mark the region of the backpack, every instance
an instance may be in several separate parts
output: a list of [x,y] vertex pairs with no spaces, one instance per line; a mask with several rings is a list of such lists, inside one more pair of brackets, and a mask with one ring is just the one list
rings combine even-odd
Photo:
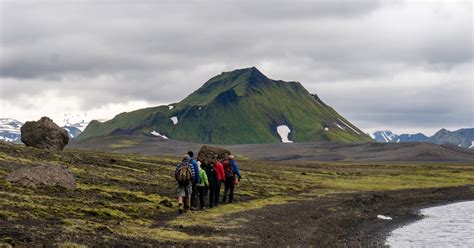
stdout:
[[233,177],[234,175],[233,169],[231,164],[229,160],[226,160],[223,162],[224,172],[225,177]]
[[190,167],[191,165],[188,163],[182,163],[175,176],[175,177],[179,184],[184,185],[186,185],[190,183],[192,178],[192,175]]
[[206,173],[208,180],[210,185],[214,185],[217,180],[218,176],[216,171],[212,165],[203,165],[203,168]]

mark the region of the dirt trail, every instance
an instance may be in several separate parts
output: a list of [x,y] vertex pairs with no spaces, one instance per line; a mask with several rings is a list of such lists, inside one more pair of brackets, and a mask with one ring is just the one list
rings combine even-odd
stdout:
[[[470,186],[460,187],[373,192],[350,194],[340,194],[304,201],[293,202],[288,204],[268,206],[264,208],[225,216],[226,221],[241,219],[241,227],[220,230],[220,235],[229,236],[238,236],[240,241],[221,245],[241,245],[246,246],[255,245],[269,247],[306,247],[310,246],[319,247],[380,247],[384,245],[386,235],[396,227],[421,218],[418,214],[419,209],[430,205],[447,203],[464,200],[474,200],[474,190]],[[392,221],[377,219],[379,214],[393,217]],[[203,231],[198,228],[193,228],[193,234],[198,234]]]

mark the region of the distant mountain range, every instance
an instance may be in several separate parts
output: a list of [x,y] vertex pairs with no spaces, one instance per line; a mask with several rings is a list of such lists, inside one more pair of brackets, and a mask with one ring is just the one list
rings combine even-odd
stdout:
[[425,142],[437,144],[452,144],[460,147],[469,148],[474,148],[474,128],[468,128],[464,129],[460,129],[456,131],[451,131],[444,129],[442,129],[435,133],[433,136],[429,137],[421,133],[413,134],[402,134],[400,135],[394,134],[390,131],[378,131],[374,133],[375,140],[378,142],[387,143],[414,142]]
[[20,142],[21,135],[20,131],[20,127],[24,124],[16,120],[9,118],[0,118],[0,140],[4,140],[4,141],[16,143]]
[[92,121],[78,138],[82,140],[92,138],[123,134],[134,135],[156,136],[165,139],[172,139],[198,143],[229,144],[274,143],[322,141],[363,142],[372,141],[370,137],[326,104],[316,94],[311,94],[298,82],[287,82],[268,78],[256,68],[252,67],[223,73],[210,79],[200,88],[178,103],[168,105],[142,109],[127,113],[122,113],[105,122]]
[[[20,130],[23,123],[14,119],[10,118],[0,118],[0,139],[8,142],[17,143],[21,143],[21,132]],[[79,136],[84,128],[89,124],[83,120],[77,123],[73,123],[67,122],[68,125],[63,127],[68,133],[70,138],[75,138]]]

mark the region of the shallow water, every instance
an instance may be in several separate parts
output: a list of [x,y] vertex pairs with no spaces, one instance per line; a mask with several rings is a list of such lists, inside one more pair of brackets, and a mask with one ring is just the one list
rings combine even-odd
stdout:
[[421,210],[421,213],[426,217],[421,220],[400,228],[393,231],[387,239],[387,244],[393,247],[474,247],[474,201],[469,201],[428,208]]

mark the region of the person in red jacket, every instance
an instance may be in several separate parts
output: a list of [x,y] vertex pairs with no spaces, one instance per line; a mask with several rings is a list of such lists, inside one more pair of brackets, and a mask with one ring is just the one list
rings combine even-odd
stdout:
[[217,173],[218,180],[217,184],[215,188],[215,194],[214,198],[215,202],[214,206],[218,206],[220,198],[220,191],[222,182],[226,179],[225,178],[224,169],[222,163],[220,163],[216,158],[213,163],[213,166]]

